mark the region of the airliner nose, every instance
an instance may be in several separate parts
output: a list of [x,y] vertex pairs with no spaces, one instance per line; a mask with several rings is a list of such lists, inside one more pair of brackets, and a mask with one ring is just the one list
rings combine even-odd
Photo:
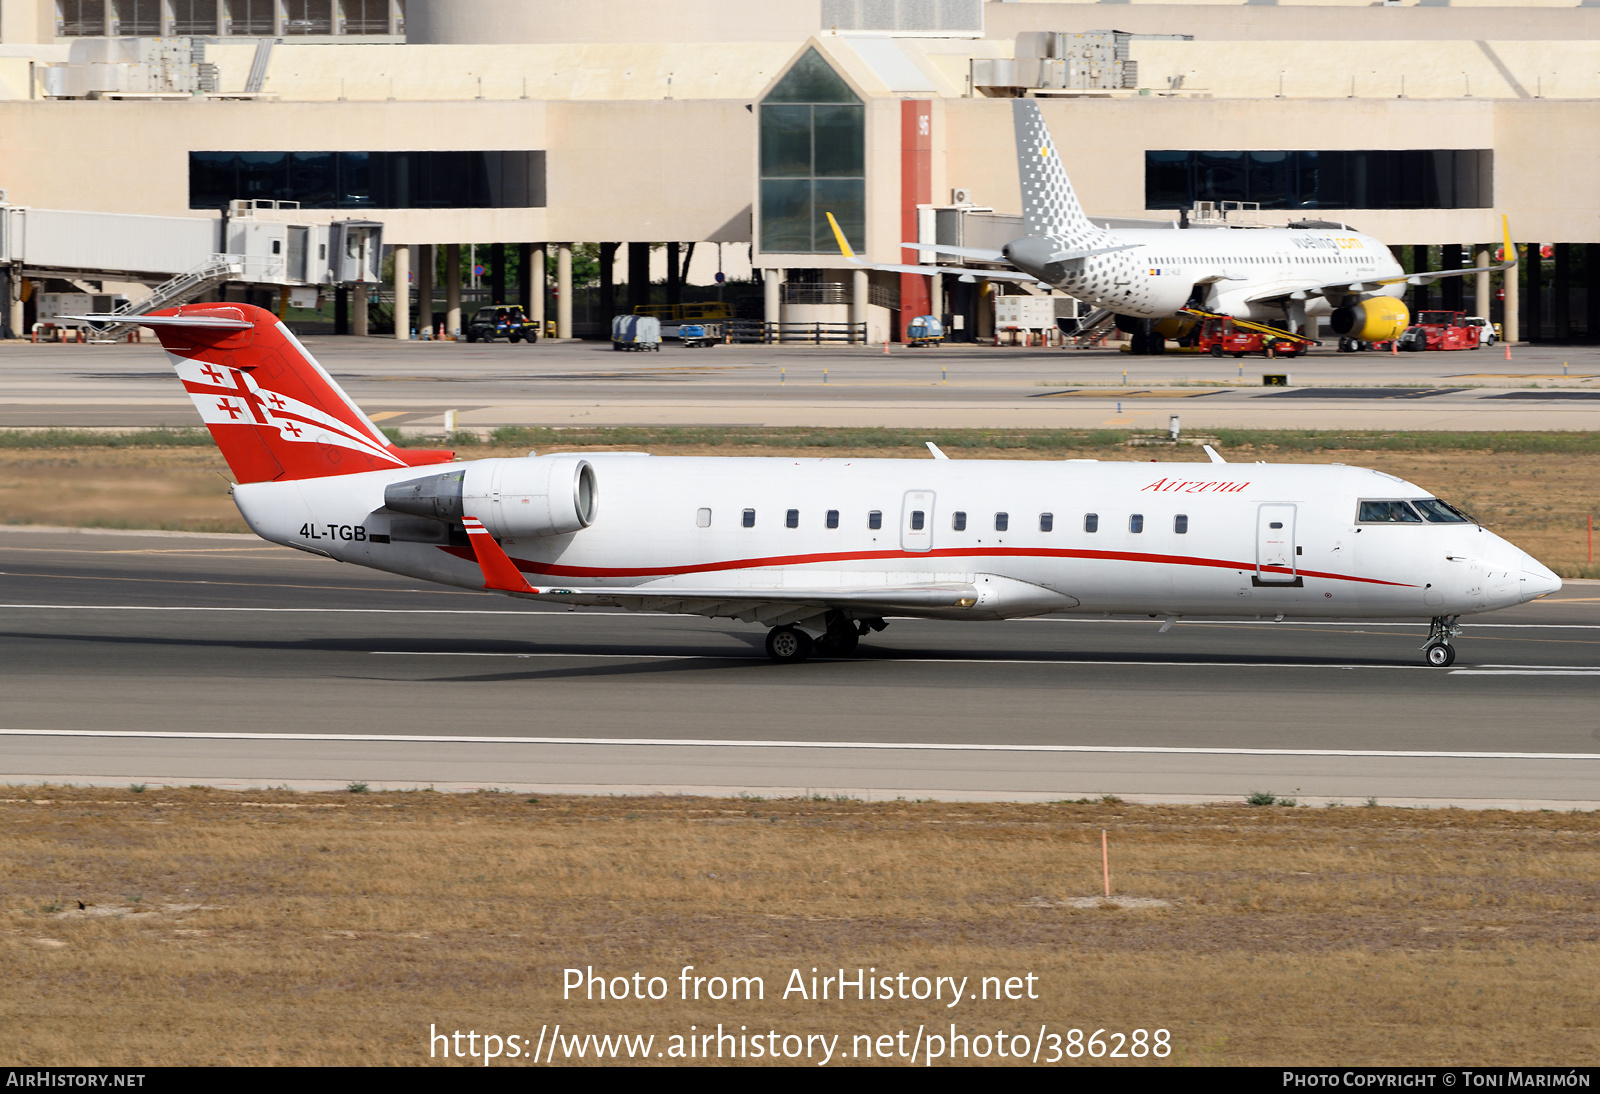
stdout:
[[1557,591],[1563,586],[1559,577],[1531,556],[1523,554],[1520,578],[1520,601],[1525,603]]

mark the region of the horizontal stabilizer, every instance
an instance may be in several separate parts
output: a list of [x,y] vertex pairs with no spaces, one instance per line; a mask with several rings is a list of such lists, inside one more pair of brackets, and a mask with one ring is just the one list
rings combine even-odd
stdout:
[[254,324],[242,318],[233,318],[212,314],[186,315],[85,314],[61,317],[103,326],[114,324],[136,323],[141,326],[158,327],[188,327],[193,328],[243,330],[252,328]]
[[1147,246],[1142,243],[1137,243],[1086,249],[1066,250],[1058,251],[1050,255],[1048,260],[1052,262],[1077,260],[1098,255],[1122,251]]
[[903,243],[901,245],[903,249],[950,254],[981,261],[1003,262],[1007,260],[1002,251],[990,249],[965,247],[950,245],[915,243]]

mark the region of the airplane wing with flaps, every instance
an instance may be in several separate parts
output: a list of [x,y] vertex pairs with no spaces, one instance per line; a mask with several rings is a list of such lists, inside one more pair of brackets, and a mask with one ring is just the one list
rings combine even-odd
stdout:
[[862,574],[815,573],[800,579],[818,584],[796,584],[797,574],[766,569],[760,577],[774,584],[715,584],[718,573],[685,575],[632,586],[532,585],[478,519],[468,516],[463,521],[488,590],[590,606],[618,606],[629,610],[674,612],[779,625],[819,619],[832,609],[843,609],[858,617],[895,615],[992,618],[1040,614],[1078,607],[1077,598],[1040,586],[998,575]]

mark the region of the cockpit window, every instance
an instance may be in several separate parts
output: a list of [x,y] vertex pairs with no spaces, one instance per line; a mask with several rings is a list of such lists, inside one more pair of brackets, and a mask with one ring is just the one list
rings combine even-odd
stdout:
[[1428,498],[1413,500],[1411,504],[1418,509],[1426,520],[1433,523],[1474,523],[1472,518],[1457,508],[1438,499]]
[[1359,503],[1358,521],[1364,523],[1422,523],[1422,518],[1406,501],[1396,500],[1364,500]]

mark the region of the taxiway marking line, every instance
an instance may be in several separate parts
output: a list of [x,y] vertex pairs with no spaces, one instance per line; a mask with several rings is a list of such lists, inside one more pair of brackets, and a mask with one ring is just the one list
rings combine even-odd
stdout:
[[23,729],[0,728],[0,736],[69,737],[201,740],[478,744],[575,745],[869,750],[1164,755],[1230,755],[1323,758],[1390,758],[1500,760],[1600,760],[1600,754],[1499,752],[1213,747],[895,742],[873,742],[668,738],[627,738],[366,734]]
[[1600,669],[1491,669],[1466,668],[1450,670],[1450,675],[1530,676],[1600,676]]

